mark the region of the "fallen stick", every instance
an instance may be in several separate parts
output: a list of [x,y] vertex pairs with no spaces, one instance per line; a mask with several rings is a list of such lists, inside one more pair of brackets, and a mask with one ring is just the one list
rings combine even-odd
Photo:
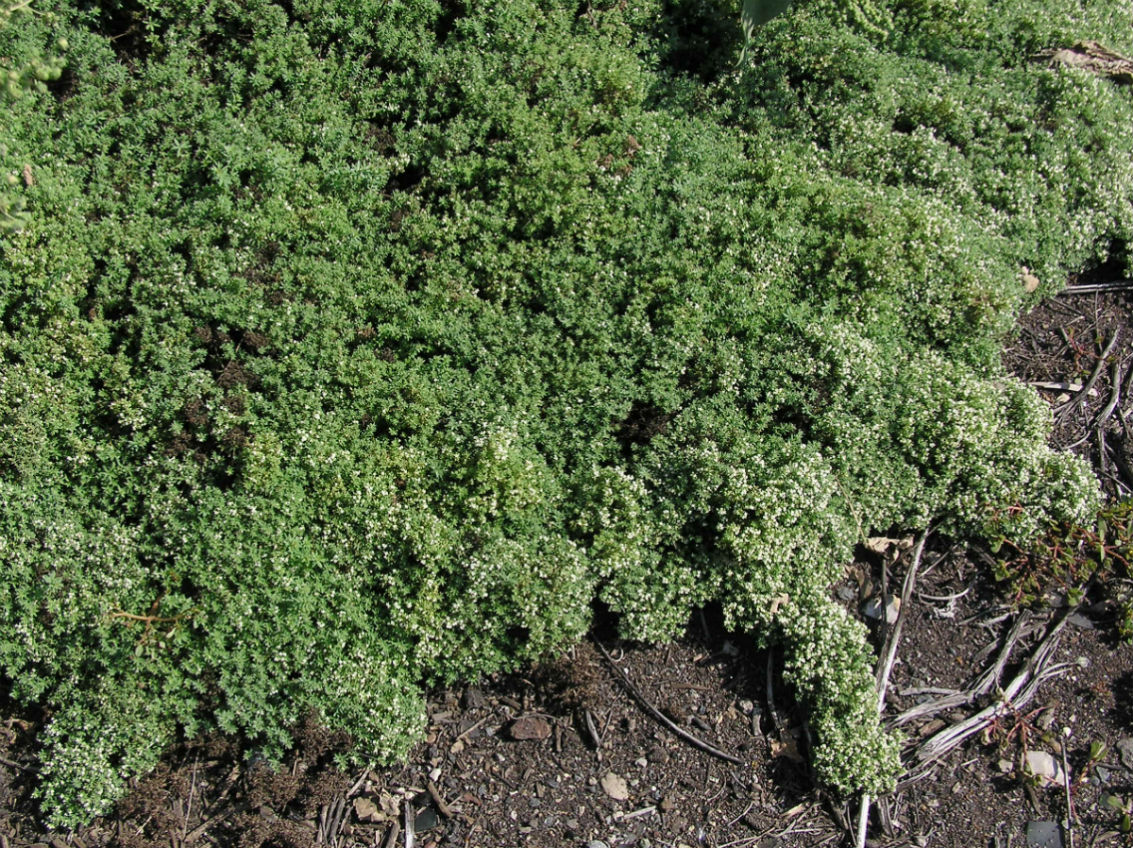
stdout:
[[732,763],[740,765],[746,765],[745,761],[718,749],[679,727],[650,703],[634,685],[627,675],[613,660],[609,653],[596,637],[592,637],[599,651],[610,666],[618,675],[622,684],[630,694],[649,715],[683,740],[706,753]]
[[7,758],[0,756],[0,764],[13,768],[32,773],[39,771],[38,767],[25,765]]
[[1015,710],[1029,702],[1042,682],[1065,668],[1067,664],[1049,665],[1050,660],[1058,646],[1062,630],[1071,612],[1076,611],[1077,606],[1069,609],[1049,631],[1020,672],[1003,691],[997,703],[990,705],[974,715],[942,730],[917,747],[915,755],[919,762],[926,763],[936,760],[956,747],[969,737],[979,732],[1005,713]]
[[897,648],[906,618],[923,553],[930,529],[926,529],[920,536],[914,548],[911,562],[904,581],[900,606],[896,622],[886,641],[884,664],[879,667],[877,677],[878,703],[878,712],[882,713],[889,679],[896,656]]
[[1133,279],[1126,279],[1109,282],[1092,284],[1077,284],[1072,286],[1068,286],[1059,293],[1061,295],[1070,295],[1116,291],[1125,290],[1133,288]]
[[369,775],[370,768],[367,766],[355,782],[346,793],[346,798],[350,798],[357,794]]
[[443,798],[438,788],[432,779],[427,782],[427,790],[437,809],[446,819],[452,819],[454,814]]
[[855,844],[856,848],[865,848],[867,832],[868,816],[871,800],[869,793],[863,793],[861,798]]
[[1069,771],[1067,754],[1066,735],[1071,731],[1067,727],[1060,742],[1063,782],[1067,807],[1066,829],[1069,848],[1075,848],[1075,839],[1073,826],[1074,810],[1069,775]]
[[383,848],[394,848],[400,835],[401,828],[398,820],[395,817],[392,821],[383,844]]
[[488,721],[491,716],[485,716],[476,722],[471,726],[456,737],[453,743],[464,740]]
[[1101,353],[1089,378],[1080,391],[1069,401],[1064,404],[1057,416],[1060,424],[1069,415],[1070,411],[1085,399],[1093,388],[1104,369],[1105,362],[1120,338],[1120,330],[1115,330],[1108,343]]
[[413,805],[410,799],[406,797],[403,802],[404,826],[404,842],[405,848],[414,848],[416,839],[414,814]]
[[208,818],[186,834],[181,840],[182,844],[190,845],[197,841],[213,825],[222,822],[229,818],[237,812],[241,812],[247,809],[247,805],[241,805],[218,813]]
[[[889,679],[896,656],[897,647],[902,633],[924,549],[931,528],[926,528],[921,534],[914,548],[912,558],[903,585],[900,608],[893,629],[888,636],[883,650],[884,658],[878,669],[876,683],[878,695],[877,709],[879,716],[883,713]],[[864,848],[866,840],[869,810],[872,799],[868,793],[862,793],[856,839],[856,848]]]
[[1094,425],[1099,429],[1106,423],[1113,413],[1118,404],[1120,399],[1123,379],[1122,368],[1122,363],[1116,360],[1111,367],[1111,394],[1105,407],[1099,412]]
[[337,846],[346,815],[347,807],[347,799],[343,796],[337,796],[331,806],[328,816],[328,824],[326,834],[326,840],[332,846]]

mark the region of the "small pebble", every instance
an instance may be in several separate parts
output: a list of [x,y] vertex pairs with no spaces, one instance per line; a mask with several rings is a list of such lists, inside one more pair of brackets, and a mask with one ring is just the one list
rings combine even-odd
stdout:
[[1133,769],[1133,737],[1127,737],[1117,742],[1116,747],[1119,753],[1122,764],[1129,769]]
[[1055,758],[1048,752],[1037,750],[1027,751],[1026,758],[1027,771],[1048,783],[1058,783],[1061,779],[1061,770]]
[[529,716],[521,717],[512,722],[509,728],[510,737],[515,740],[540,740],[547,739],[551,734],[551,726],[546,720],[539,716]]
[[629,788],[624,778],[613,772],[608,772],[600,781],[603,792],[613,800],[622,801],[629,799]]

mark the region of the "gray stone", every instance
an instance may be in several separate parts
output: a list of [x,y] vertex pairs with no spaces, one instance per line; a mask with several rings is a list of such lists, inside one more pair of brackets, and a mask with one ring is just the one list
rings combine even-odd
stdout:
[[874,619],[883,619],[889,624],[895,623],[899,615],[900,599],[893,595],[889,595],[883,600],[879,597],[870,598],[862,607],[862,613],[867,617]]
[[1052,821],[1032,821],[1027,823],[1026,840],[1028,848],[1063,848],[1062,832],[1059,823]]
[[1026,762],[1027,770],[1033,775],[1049,783],[1057,783],[1062,779],[1059,766],[1053,755],[1045,751],[1033,750],[1026,753]]
[[1096,628],[1093,622],[1089,617],[1077,612],[1067,616],[1067,622],[1072,625],[1081,629],[1091,630]]
[[421,811],[415,818],[414,823],[414,828],[416,832],[423,833],[436,827],[439,821],[437,812],[432,806],[428,806]]
[[1116,743],[1116,747],[1119,753],[1122,763],[1126,768],[1133,769],[1133,737],[1128,737],[1120,740]]

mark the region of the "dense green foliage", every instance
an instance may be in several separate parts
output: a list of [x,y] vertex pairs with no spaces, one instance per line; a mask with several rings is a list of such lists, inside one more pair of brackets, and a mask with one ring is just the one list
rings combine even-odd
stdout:
[[[127,777],[149,769],[168,740],[209,726],[243,734],[272,756],[306,713],[354,735],[358,760],[394,760],[421,730],[421,683],[475,677],[545,655],[585,633],[595,598],[617,611],[627,638],[670,638],[695,605],[718,599],[730,623],[784,646],[789,675],[813,714],[818,774],[837,790],[884,790],[897,771],[896,744],[878,729],[865,631],[827,592],[865,533],[935,521],[956,534],[1031,535],[1051,520],[1081,520],[1096,510],[1096,488],[1083,464],[1045,448],[1048,412],[1032,392],[1006,379],[997,353],[1019,310],[1074,269],[1122,251],[1133,229],[1133,110],[1128,90],[1081,70],[1049,67],[1032,54],[1089,37],[1130,53],[1130,0],[802,0],[744,40],[736,8],[709,0],[588,4],[526,0],[466,5],[450,0],[104,0],[13,17],[0,36],[4,67],[22,67],[66,40],[62,78],[4,104],[2,168],[26,214],[0,240],[0,664],[19,698],[48,708],[40,796],[53,823],[64,827],[107,807]],[[1024,266],[1046,283],[1028,296]]]
[[[58,39],[54,45],[55,51],[49,51],[33,48],[25,51],[18,61],[13,61],[12,57],[0,57],[0,108],[9,101],[21,98],[28,89],[46,91],[46,82],[60,79],[64,62],[58,52],[67,49],[66,39]],[[22,175],[10,172],[0,182],[0,233],[21,228],[26,220],[23,198],[11,188],[20,182]],[[9,6],[7,0],[0,0],[0,30],[4,29],[14,14],[28,14],[29,1],[19,2]],[[8,152],[4,137],[0,137],[0,168],[4,167]]]

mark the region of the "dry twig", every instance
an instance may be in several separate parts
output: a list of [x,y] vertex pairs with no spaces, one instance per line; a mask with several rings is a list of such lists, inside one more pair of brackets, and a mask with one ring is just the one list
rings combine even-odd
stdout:
[[897,647],[901,636],[921,560],[930,529],[926,529],[920,536],[914,548],[910,565],[905,577],[902,592],[901,603],[896,622],[886,641],[883,664],[879,667],[877,676],[878,706],[879,713],[883,710],[888,681],[896,656]]
[[[916,577],[931,528],[926,528],[921,534],[914,548],[911,561],[905,577],[897,620],[887,638],[883,652],[884,660],[879,666],[877,674],[878,710],[879,715],[883,712],[886,693],[899,642],[916,581]],[[856,848],[864,848],[866,840],[868,817],[871,800],[869,793],[862,793],[856,839]]]
[[408,797],[404,799],[404,805],[403,809],[404,821],[405,848],[414,848],[416,836],[413,804]]
[[634,685],[627,675],[614,661],[603,645],[594,636],[593,640],[599,651],[610,666],[617,673],[621,682],[628,692],[649,715],[682,739],[697,748],[713,756],[735,764],[746,765],[745,761],[727,753],[711,745],[682,729],[657,709]]
[[1068,727],[1060,741],[1061,745],[1062,772],[1067,810],[1066,829],[1069,848],[1075,848],[1075,843],[1073,825],[1074,811],[1070,785],[1066,746],[1066,734],[1070,733]]
[[1077,284],[1069,286],[1059,293],[1061,295],[1069,295],[1099,293],[1106,292],[1133,289],[1133,279],[1124,279],[1110,282],[1091,284]]
[[1123,380],[1122,365],[1121,361],[1115,361],[1111,368],[1111,390],[1110,397],[1106,405],[1099,413],[1095,421],[1095,426],[1100,428],[1106,423],[1113,413],[1119,402],[1120,398]]
[[429,780],[426,785],[427,790],[437,809],[446,819],[453,819],[453,812],[443,798],[438,788],[432,780]]
[[1073,398],[1062,406],[1058,414],[1058,419],[1060,423],[1085,399],[1094,387],[1102,372],[1106,361],[1116,345],[1121,335],[1119,330],[1115,330],[1106,346],[1098,358],[1090,377],[1079,392],[1075,394]]
[[919,762],[926,764],[936,760],[1004,715],[1024,705],[1033,697],[1041,683],[1064,668],[1065,664],[1051,665],[1050,661],[1058,645],[1062,630],[1070,613],[1076,611],[1077,607],[1069,608],[1052,627],[1019,673],[1002,692],[996,702],[970,717],[944,729],[927,740],[916,749],[915,756]]
[[395,818],[392,821],[383,844],[383,848],[394,848],[400,835],[401,829],[399,821]]

